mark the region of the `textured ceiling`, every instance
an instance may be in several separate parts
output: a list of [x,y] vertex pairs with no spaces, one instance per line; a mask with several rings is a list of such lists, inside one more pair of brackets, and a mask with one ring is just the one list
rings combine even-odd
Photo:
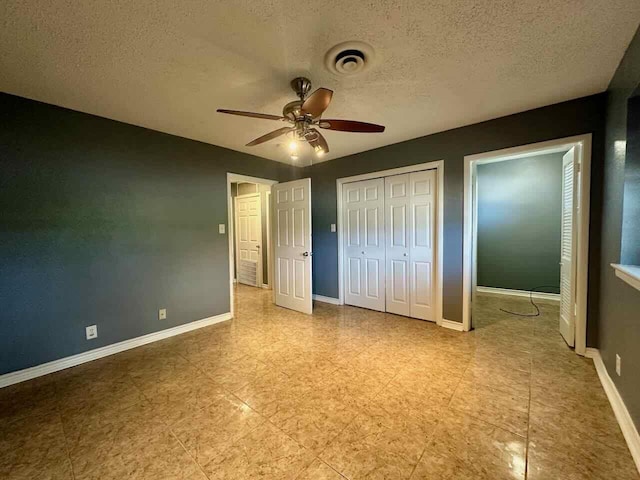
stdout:
[[[286,145],[276,140],[253,148],[243,146],[250,140],[283,125],[276,122],[215,114],[216,107],[280,114],[283,104],[296,98],[287,83],[300,73],[310,77],[316,87],[328,87],[336,91],[325,117],[368,121],[388,126],[384,134],[355,134],[327,131],[331,159],[432,133],[598,92],[604,91],[640,21],[640,0],[447,0],[435,1],[325,0],[320,2],[265,0],[186,0],[96,1],[42,0],[3,1],[0,7],[0,89],[6,92],[288,163]],[[323,54],[336,43],[361,39],[374,47],[377,61],[371,69],[355,77],[338,77],[324,69]],[[307,164],[313,155],[309,151],[297,163]]]

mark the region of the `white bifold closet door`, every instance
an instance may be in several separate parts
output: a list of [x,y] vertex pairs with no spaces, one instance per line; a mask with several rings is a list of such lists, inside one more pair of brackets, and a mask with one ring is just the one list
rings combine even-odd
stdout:
[[384,231],[384,179],[377,179],[350,183],[343,185],[343,197],[344,233],[343,237],[344,257],[343,263],[345,284],[345,303],[351,305],[385,312],[385,283],[384,264],[385,260]]
[[393,176],[385,178],[386,271],[386,311],[398,314],[426,320],[435,320],[434,292],[435,280],[434,258],[435,250],[435,215],[436,193],[436,170],[425,171]]
[[575,146],[563,156],[562,183],[562,208],[561,239],[561,259],[560,264],[561,268],[560,281],[560,305],[559,328],[561,334],[569,346],[574,346],[575,340],[575,286],[576,268],[573,259],[576,242],[576,234],[574,226],[575,206],[576,193],[578,182],[576,151]]

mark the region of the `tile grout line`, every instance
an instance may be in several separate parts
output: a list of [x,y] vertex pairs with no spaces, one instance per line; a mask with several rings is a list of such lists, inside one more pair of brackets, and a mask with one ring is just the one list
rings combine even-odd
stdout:
[[195,459],[187,449],[183,443],[177,436],[171,427],[169,427],[169,433],[170,431],[172,437],[177,441],[185,452],[198,467],[200,471],[201,471],[205,478],[209,480],[210,478],[204,470],[203,466],[201,466],[199,462]]
[[[70,452],[68,439],[67,434],[65,430],[61,412],[59,410],[59,406],[56,400],[56,406],[57,414],[63,434],[65,446],[65,450],[67,457],[71,470],[72,479],[75,480],[76,476],[74,467]],[[57,396],[57,390],[56,392],[56,398]]]
[[532,394],[531,391],[532,387],[533,361],[533,356],[531,353],[529,356],[530,369],[529,378],[529,398],[527,416],[527,429],[525,447],[525,472],[524,479],[527,480],[529,476],[529,437],[531,426],[531,398]]

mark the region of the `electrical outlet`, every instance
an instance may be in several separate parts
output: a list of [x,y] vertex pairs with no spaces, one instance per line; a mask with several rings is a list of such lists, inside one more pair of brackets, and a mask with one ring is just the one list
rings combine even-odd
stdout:
[[97,329],[97,325],[86,326],[86,339],[88,340],[97,338],[98,334]]
[[617,353],[616,355],[616,372],[618,376],[621,376],[621,358]]
[[160,309],[158,312],[158,316],[159,320],[163,320],[167,318],[167,310],[165,309]]
[[330,229],[331,232],[334,233],[336,232],[336,224],[331,224]]
[[220,224],[218,225],[219,229],[219,234],[225,234],[226,230],[226,225],[224,224]]

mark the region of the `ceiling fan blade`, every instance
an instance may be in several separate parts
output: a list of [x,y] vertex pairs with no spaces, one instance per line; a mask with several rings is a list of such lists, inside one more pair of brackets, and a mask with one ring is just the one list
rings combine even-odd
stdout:
[[260,137],[255,139],[247,144],[245,146],[254,146],[265,142],[287,133],[296,129],[293,127],[284,127],[266,134]]
[[241,116],[263,119],[272,120],[278,120],[282,121],[287,119],[285,117],[267,114],[251,112],[239,111],[235,110],[217,109],[217,112]]
[[310,145],[315,149],[316,145],[317,146],[321,147],[325,154],[329,152],[328,144],[326,140],[322,134],[317,130],[312,128],[307,131],[311,133],[305,137]]
[[324,112],[331,102],[333,91],[325,88],[319,88],[305,100],[301,107],[302,112],[315,118],[320,116]]
[[379,133],[385,131],[385,126],[363,122],[346,120],[326,119],[322,119],[318,125],[321,128],[332,130],[349,132],[372,133]]

